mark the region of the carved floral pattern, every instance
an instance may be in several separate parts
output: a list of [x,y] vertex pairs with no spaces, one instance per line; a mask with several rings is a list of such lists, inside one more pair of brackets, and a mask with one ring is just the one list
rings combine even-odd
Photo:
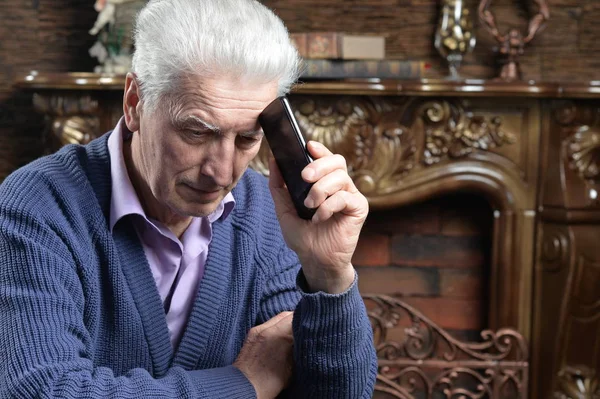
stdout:
[[[447,158],[461,158],[477,150],[484,151],[516,142],[515,137],[501,128],[501,121],[499,117],[490,118],[472,115],[456,102],[444,101],[419,102],[412,100],[392,104],[376,97],[327,97],[293,96],[290,100],[300,127],[307,140],[316,140],[326,145],[331,151],[346,156],[349,174],[364,195],[384,195],[401,189],[403,177],[415,169],[421,161],[426,165],[433,165]],[[268,174],[268,159],[271,154],[265,141],[258,155],[251,166],[263,174]]]
[[600,399],[600,379],[597,372],[585,366],[571,367],[573,366],[567,366],[558,373],[558,380],[559,390],[553,395],[557,399]]
[[[368,309],[374,333],[375,344],[379,359],[379,373],[375,389],[397,398],[406,399],[415,397],[434,398],[438,397],[471,399],[488,398],[526,398],[528,378],[528,349],[524,338],[513,329],[502,329],[495,332],[487,330],[481,332],[481,342],[462,342],[457,340],[413,308],[400,300],[385,296],[365,295],[364,299]],[[401,342],[389,341],[387,337],[389,330],[398,326],[404,326],[404,338]]]
[[423,162],[427,165],[433,165],[448,157],[453,158],[458,158],[469,154],[475,150],[488,150],[516,142],[514,135],[501,129],[501,121],[500,117],[487,118],[480,116],[473,116],[458,105],[445,101],[435,101],[424,104],[420,113],[425,126],[425,144]]
[[588,188],[588,194],[592,202],[599,202],[599,189],[598,184],[600,180],[600,131],[596,128],[592,128],[584,124],[576,130],[566,141],[566,149],[569,166],[578,173],[581,178],[584,179]]
[[[379,194],[396,188],[401,177],[413,169],[416,161],[416,142],[414,136],[408,127],[402,125],[398,115],[391,106],[381,101],[365,98],[356,99],[344,97],[329,98],[325,97],[316,99],[308,97],[298,96],[291,99],[296,118],[307,140],[314,140],[324,143],[332,152],[342,154],[346,157],[349,173],[360,190],[365,194]],[[261,150],[252,165],[258,171],[268,174],[267,160],[270,154],[267,146],[264,142]]]
[[51,120],[49,124],[51,136],[46,138],[52,142],[45,146],[49,150],[53,150],[67,144],[86,144],[99,134],[98,101],[90,96],[64,95],[48,95],[34,94],[33,100],[34,106],[38,112],[48,115]]

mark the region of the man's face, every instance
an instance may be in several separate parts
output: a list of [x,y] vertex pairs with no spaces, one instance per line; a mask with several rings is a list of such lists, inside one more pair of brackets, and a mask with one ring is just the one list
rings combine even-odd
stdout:
[[159,207],[167,207],[170,213],[180,217],[205,216],[214,211],[225,195],[231,191],[259,150],[263,133],[258,122],[258,115],[277,95],[277,83],[267,84],[256,84],[227,79],[188,79],[176,95],[159,105],[154,113],[148,114],[144,112],[143,107],[139,107],[139,139],[140,159],[139,173],[152,194],[153,199]]

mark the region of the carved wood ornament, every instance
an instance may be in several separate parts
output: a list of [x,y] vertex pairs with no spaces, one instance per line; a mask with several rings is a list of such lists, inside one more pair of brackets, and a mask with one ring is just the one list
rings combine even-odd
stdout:
[[561,156],[570,169],[574,171],[585,185],[585,195],[589,205],[600,205],[600,110],[582,107],[578,107],[575,103],[568,101],[555,111],[555,120],[561,128],[565,137],[562,142]]
[[559,390],[553,394],[556,399],[600,399],[600,380],[596,371],[585,366],[574,367],[572,366],[567,366],[558,373],[559,381]]
[[548,170],[544,174],[543,199],[544,208],[541,212],[541,232],[539,266],[536,279],[536,303],[534,313],[540,315],[534,336],[538,336],[536,356],[532,361],[539,376],[550,376],[544,378],[550,383],[544,383],[540,377],[531,397],[553,397],[557,399],[590,399],[599,397],[600,337],[597,332],[600,325],[600,297],[597,284],[600,277],[600,260],[598,248],[600,205],[598,201],[598,191],[600,180],[600,110],[596,104],[575,100],[562,100],[553,104],[546,149]]
[[465,111],[463,107],[455,103],[446,101],[427,102],[423,107],[422,117],[425,123],[425,149],[423,162],[427,165],[432,165],[441,161],[446,157],[459,158],[467,155],[476,150],[485,151],[508,144],[515,143],[515,135],[501,129],[502,122],[500,117],[486,118],[482,116],[475,116]]
[[[487,151],[515,142],[514,134],[502,130],[500,117],[487,118],[480,115],[471,115],[458,101],[446,100],[424,101],[402,100],[398,102],[391,102],[375,97],[325,97],[317,99],[300,96],[296,96],[291,99],[299,125],[308,140],[316,140],[326,145],[332,152],[342,154],[346,157],[349,173],[362,193],[368,196],[383,195],[403,189],[402,178],[416,169],[437,164],[446,160],[462,158],[476,151]],[[252,167],[264,174],[268,174],[268,159],[271,153],[265,142]]]
[[[457,340],[432,322],[417,310],[400,300],[386,296],[363,295],[373,329],[376,348],[379,359],[379,370],[375,390],[399,399],[430,398],[453,398],[476,399],[485,398],[504,399],[526,399],[528,390],[528,351],[525,339],[513,329],[503,329],[496,331],[485,330],[481,332],[481,342],[466,343]],[[404,326],[404,338],[401,342],[390,341],[387,337],[388,330],[399,325]]]
[[44,146],[49,150],[68,144],[85,144],[92,140],[96,135],[99,128],[98,107],[98,101],[89,96],[75,96],[71,94],[45,95],[41,94],[34,94],[33,101],[35,108],[51,119],[48,124],[51,133],[45,135],[45,139],[51,142]]
[[600,184],[600,131],[598,126],[594,127],[583,125],[577,129],[575,133],[568,139],[565,144],[570,167],[578,172],[579,176],[585,181],[588,188],[588,197],[592,203],[597,203],[600,201],[599,196]]

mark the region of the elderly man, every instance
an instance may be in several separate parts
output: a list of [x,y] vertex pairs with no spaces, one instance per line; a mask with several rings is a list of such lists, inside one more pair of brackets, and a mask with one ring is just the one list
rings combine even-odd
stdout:
[[311,221],[298,218],[275,163],[271,165],[270,182],[247,167],[259,149],[262,133],[256,118],[276,96],[286,93],[297,77],[298,57],[279,18],[255,0],[151,0],[136,19],[134,69],[126,77],[122,118],[113,131],[85,146],[68,146],[11,174],[0,187],[0,397],[273,398],[283,392],[293,397],[332,398],[367,398],[372,394],[377,369],[372,334],[351,260],[369,206],[347,174],[344,159],[314,141],[307,146],[315,160],[301,172],[304,179],[314,183],[305,204],[317,210]]

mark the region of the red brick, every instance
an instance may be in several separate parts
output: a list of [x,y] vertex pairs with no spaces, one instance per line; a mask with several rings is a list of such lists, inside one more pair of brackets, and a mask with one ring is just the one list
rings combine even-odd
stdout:
[[491,235],[493,228],[493,217],[492,213],[485,213],[478,210],[469,214],[457,209],[451,209],[443,211],[441,219],[441,234],[451,236],[476,235]]
[[440,296],[447,297],[477,299],[484,299],[484,287],[486,286],[482,271],[469,269],[465,270],[449,269],[439,269],[439,276]]
[[393,267],[369,268],[370,267],[357,268],[359,278],[358,282],[361,293],[366,294],[383,294],[393,296],[437,296],[439,293],[439,277],[438,270],[433,268],[413,268]]
[[425,203],[388,210],[382,211],[371,211],[365,224],[365,229],[369,231],[374,231],[385,234],[392,234],[400,232],[408,234],[437,234],[440,230],[440,204],[433,202],[427,202]]
[[379,234],[367,231],[363,231],[359,239],[357,247],[352,260],[354,266],[388,266],[390,263],[390,243],[391,239],[389,235]]
[[485,325],[484,306],[483,301],[479,300],[464,299],[446,298],[405,297],[404,301],[418,310],[425,316],[444,329],[467,330],[479,330],[483,329]]
[[[401,297],[400,300],[414,308],[437,326],[447,331],[480,331],[486,327],[485,307],[482,301],[441,298],[411,297]],[[397,313],[401,316],[397,321],[395,326],[388,329],[387,334],[388,340],[393,340],[398,342],[402,342],[406,328],[412,326],[412,321],[407,312],[401,310]],[[367,301],[367,309],[372,312],[373,308],[371,303]],[[465,338],[458,335],[457,338]]]
[[[444,329],[444,331],[454,338],[462,342],[481,342],[481,330],[462,330]],[[398,342],[400,343],[405,341],[407,339],[405,329],[410,326],[410,322],[404,325],[404,319],[402,324],[388,330],[387,341]],[[445,344],[441,344],[439,348],[445,348]],[[405,318],[407,322],[411,321]]]
[[474,268],[480,268],[488,263],[489,256],[490,240],[481,236],[462,236],[456,237],[436,235],[397,235],[392,237],[392,247],[391,256],[392,264],[406,266],[447,267]]

